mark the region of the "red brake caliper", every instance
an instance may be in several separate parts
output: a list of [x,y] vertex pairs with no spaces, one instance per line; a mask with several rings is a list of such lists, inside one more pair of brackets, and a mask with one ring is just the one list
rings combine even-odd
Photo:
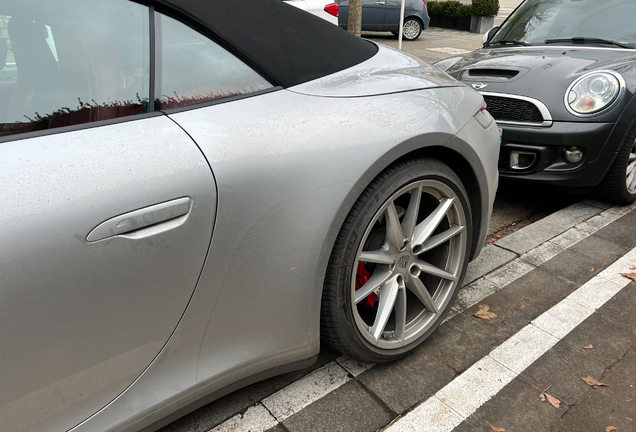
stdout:
[[[356,283],[355,288],[357,292],[361,287],[367,283],[370,278],[371,274],[367,271],[362,262],[358,262],[358,265],[356,277]],[[376,297],[375,293],[371,293],[363,300],[359,303],[368,307],[372,307],[375,305]]]

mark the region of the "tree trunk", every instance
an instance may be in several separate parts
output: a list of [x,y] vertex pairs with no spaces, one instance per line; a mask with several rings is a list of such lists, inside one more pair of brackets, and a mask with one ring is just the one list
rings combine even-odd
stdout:
[[348,23],[348,31],[354,35],[360,37],[361,35],[362,8],[362,0],[349,0]]

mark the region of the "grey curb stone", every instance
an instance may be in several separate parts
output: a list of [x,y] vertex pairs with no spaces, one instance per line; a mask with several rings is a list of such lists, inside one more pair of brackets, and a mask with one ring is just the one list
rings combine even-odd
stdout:
[[602,209],[581,203],[577,203],[532,224],[498,241],[496,245],[515,252],[521,255],[529,251],[578,224],[602,212]]

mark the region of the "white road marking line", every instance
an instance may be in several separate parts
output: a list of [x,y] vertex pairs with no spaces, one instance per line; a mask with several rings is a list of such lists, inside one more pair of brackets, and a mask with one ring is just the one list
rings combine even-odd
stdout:
[[[466,419],[551,348],[617,293],[630,283],[624,276],[618,285],[598,275],[569,296],[547,311],[472,366],[465,372],[456,378],[439,391],[434,396],[450,409]],[[416,422],[422,427],[435,421],[434,417],[442,409],[431,410],[430,406],[438,403],[428,400],[388,428],[386,432],[402,432],[415,430],[412,425]],[[627,255],[636,257],[636,247]],[[456,425],[444,430],[451,431]],[[618,266],[614,270],[619,270],[624,267]],[[624,265],[630,261],[626,259]]]
[[[292,415],[349,381],[348,372],[354,377],[364,372],[342,357],[336,360],[342,367],[333,362],[295,382],[266,398],[262,402],[278,420],[272,427]],[[398,422],[404,426],[394,431],[421,431],[422,420],[416,420],[420,417],[431,424],[430,432],[448,431],[453,429],[449,425],[454,424],[457,419],[461,422],[461,417],[438,400],[430,399],[417,408],[419,415],[413,411]],[[457,301],[449,314],[451,317],[468,309],[502,288],[483,276],[461,290]],[[636,265],[636,248],[592,279],[601,278],[622,286],[626,280],[620,273],[631,272],[630,268]],[[518,258],[491,274],[501,271],[494,279],[501,283],[510,283],[527,273],[528,266],[521,264],[511,265],[523,258]],[[573,227],[553,238],[549,241],[565,248],[569,247],[597,232],[590,229],[588,233]],[[636,203],[623,207],[612,207],[599,214],[613,222],[636,208]],[[544,243],[524,254],[529,262],[535,257],[539,261],[556,250]],[[212,432],[243,431],[234,426],[223,429],[218,429],[227,424],[238,424],[235,416],[216,427]],[[581,210],[580,205],[576,204],[560,211],[577,218]],[[323,380],[321,371],[329,367],[338,379]],[[264,412],[259,410],[254,412],[265,422],[271,416],[267,410]],[[555,218],[560,221],[565,218],[555,213]],[[374,365],[365,365],[365,372]],[[315,374],[318,376],[318,380],[310,378]],[[531,225],[518,231],[521,232],[531,227]],[[259,432],[256,428],[251,432]],[[505,270],[506,266],[512,266]]]
[[434,395],[418,407],[418,411],[411,413],[399,420],[400,427],[399,432],[446,432],[452,430],[462,422],[463,418],[438,399]]
[[449,47],[439,47],[437,48],[427,48],[428,50],[438,52],[455,55],[461,55],[470,53],[471,51]]
[[318,400],[347,382],[350,378],[345,370],[333,361],[328,364],[262,400],[262,404],[272,413],[279,422],[283,421],[312,403]]
[[547,351],[557,343],[559,339],[532,325],[528,325],[492,351],[489,356],[500,363],[506,366],[518,374],[522,372]]
[[[454,411],[458,413],[464,418],[469,416],[501,390],[506,385],[518,375],[513,371],[488,356],[486,356],[474,364],[461,375],[452,381],[434,395],[441,401]],[[389,428],[388,431],[400,431],[400,427],[396,427],[395,429]],[[400,422],[398,421],[394,426],[398,426]]]
[[210,430],[209,432],[263,432],[277,425],[278,423],[276,419],[260,404],[258,404],[247,409],[247,410],[243,415],[239,414],[233,417],[216,427]]

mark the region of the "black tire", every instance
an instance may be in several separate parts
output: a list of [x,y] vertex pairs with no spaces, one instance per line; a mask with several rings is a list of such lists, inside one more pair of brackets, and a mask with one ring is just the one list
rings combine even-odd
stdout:
[[[388,362],[403,357],[419,346],[443,321],[455,300],[461,286],[470,257],[472,233],[472,219],[468,196],[458,176],[446,165],[435,159],[421,158],[398,163],[385,170],[368,186],[354,205],[341,228],[329,261],[322,298],[321,325],[321,335],[323,342],[359,361],[374,363]],[[396,203],[408,194],[411,201],[414,191],[403,192],[413,184],[442,184],[450,196],[454,194],[452,209],[445,213],[444,222],[438,226],[434,233],[442,232],[446,233],[457,226],[451,224],[451,215],[460,215],[465,224],[465,235],[454,237],[425,254],[433,254],[445,247],[446,260],[440,267],[451,268],[451,256],[460,257],[454,261],[458,279],[455,283],[441,278],[436,290],[449,285],[445,298],[448,303],[442,303],[437,312],[431,313],[421,304],[423,311],[419,313],[430,318],[427,322],[430,327],[421,327],[421,333],[414,333],[410,342],[394,349],[386,349],[370,343],[365,337],[356,321],[360,308],[352,299],[357,291],[352,292],[355,279],[354,270],[358,265],[358,253],[366,246],[361,244],[364,238],[371,239],[370,231],[382,220],[379,215],[385,216],[383,208],[391,201],[394,208],[398,208]],[[418,228],[425,224],[428,212],[427,207],[439,209],[443,199],[422,192],[417,219]],[[405,310],[417,303],[406,283],[402,286]],[[418,272],[416,278],[427,280],[436,276]],[[429,260],[429,255],[416,255],[412,257]],[[404,225],[407,211],[405,210],[399,224]],[[397,305],[391,316],[397,321]],[[388,234],[384,235],[384,245],[388,240]],[[442,291],[433,291],[433,298]],[[460,243],[465,249],[455,249]],[[417,229],[412,232],[414,241]],[[403,325],[404,334],[405,336],[407,325]],[[411,296],[409,302],[407,307],[407,295]],[[403,322],[407,324],[405,311]]]
[[[404,24],[404,28],[405,30],[402,37],[406,40],[411,41],[418,39],[422,32],[423,28],[422,23],[416,18],[410,17],[405,19]],[[406,31],[407,26],[413,26],[414,32]]]
[[636,144],[636,121],[627,135],[622,147],[615,160],[602,182],[598,187],[599,197],[609,202],[620,205],[627,205],[633,203],[636,199],[636,193],[630,193],[627,186],[626,180],[627,170],[629,163],[629,158]]

